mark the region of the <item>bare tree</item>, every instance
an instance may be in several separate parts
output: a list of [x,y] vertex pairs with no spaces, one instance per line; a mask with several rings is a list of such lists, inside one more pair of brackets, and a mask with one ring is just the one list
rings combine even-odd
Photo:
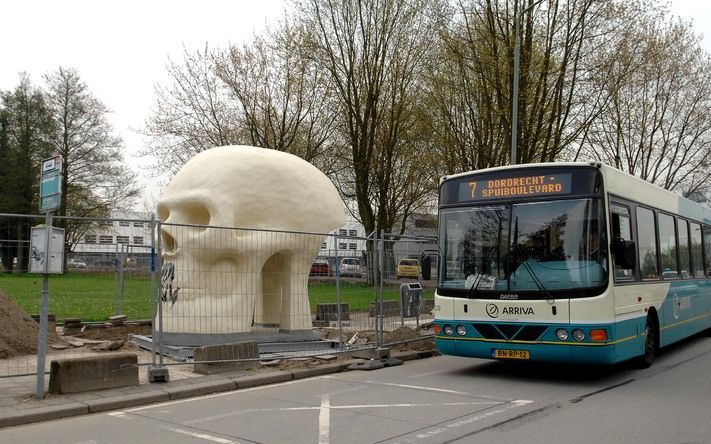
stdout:
[[[113,134],[113,128],[106,119],[107,107],[94,96],[75,70],[60,67],[57,71],[46,76],[47,88],[47,99],[56,130],[52,142],[54,151],[62,156],[63,177],[60,216],[105,217],[111,209],[127,208],[138,193],[135,183],[135,174],[123,163],[122,140]],[[67,226],[69,242],[76,242],[79,235],[79,230],[87,228],[77,223],[74,227]],[[63,225],[62,220],[57,223]]]
[[173,84],[157,88],[156,109],[147,123],[146,133],[153,139],[151,145],[144,153],[157,159],[156,169],[174,172],[197,153],[216,146],[236,144],[247,144],[293,153],[319,166],[326,172],[330,171],[330,163],[323,154],[330,146],[334,125],[328,99],[329,86],[323,73],[304,54],[308,33],[285,20],[279,27],[241,47],[211,50],[206,46],[203,51],[185,52],[182,62],[169,62],[168,70]]
[[599,60],[605,65],[606,76],[597,78],[594,85],[608,96],[608,104],[586,136],[580,157],[600,160],[668,189],[677,189],[684,192],[705,191],[711,172],[711,116],[708,112],[711,102],[711,60],[708,54],[700,48],[699,39],[689,24],[672,18],[665,9],[646,4],[630,3],[621,11],[618,21],[626,23],[626,30],[616,34],[599,56]]
[[[51,142],[54,126],[44,93],[32,84],[29,77],[23,73],[20,77],[19,85],[12,91],[0,92],[0,190],[0,213],[34,214],[38,212],[39,177],[41,160],[50,155],[52,149]],[[10,273],[13,266],[13,258],[18,258],[16,273],[20,274],[23,270],[27,270],[29,246],[20,240],[26,239],[32,222],[30,219],[0,218],[0,260],[5,271]]]
[[335,113],[343,143],[349,149],[343,153],[344,168],[337,178],[339,188],[347,201],[355,202],[357,217],[368,232],[390,232],[398,221],[404,224],[408,216],[426,203],[429,179],[418,173],[418,163],[424,146],[417,131],[422,128],[417,122],[423,88],[420,78],[429,47],[428,43],[434,33],[432,13],[438,2],[390,0],[345,1],[310,0],[299,4],[299,19],[314,35],[309,54],[317,64],[327,71],[334,89]]
[[169,61],[167,69],[173,83],[168,86],[156,86],[156,107],[146,123],[146,133],[151,139],[150,147],[140,153],[156,159],[155,169],[174,173],[186,162],[196,154],[212,147],[238,143],[239,137],[236,125],[237,117],[233,112],[233,107],[225,92],[224,83],[217,74],[213,52],[206,46],[204,50],[192,52],[185,49],[182,63]]
[[235,113],[240,139],[252,145],[289,152],[317,165],[326,172],[330,172],[332,165],[325,154],[332,146],[335,125],[329,99],[331,87],[328,76],[306,53],[310,36],[303,26],[298,26],[285,19],[278,28],[269,32],[264,38],[257,36],[249,43],[240,48],[233,46],[225,53],[215,57],[219,78],[225,82],[232,105],[238,109]]
[[567,146],[577,140],[598,112],[585,113],[581,105],[601,101],[600,92],[584,87],[584,73],[591,68],[585,64],[585,58],[604,31],[608,8],[604,2],[589,0],[549,0],[542,5],[530,0],[460,0],[450,14],[450,20],[442,32],[442,60],[434,67],[431,94],[433,106],[433,133],[439,142],[444,173],[502,165],[509,161],[511,152],[513,55],[515,39],[516,20],[520,20],[521,61],[519,92],[517,162],[554,161]]

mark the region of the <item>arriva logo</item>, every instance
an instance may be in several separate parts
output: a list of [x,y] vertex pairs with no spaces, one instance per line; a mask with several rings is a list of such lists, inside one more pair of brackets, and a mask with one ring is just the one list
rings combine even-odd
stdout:
[[490,303],[486,305],[486,312],[489,317],[493,318],[497,318],[499,315],[499,307],[492,303]]
[[489,317],[494,318],[498,318],[500,314],[507,315],[535,315],[534,311],[532,307],[504,307],[501,311],[496,304],[490,303],[486,305],[486,312]]

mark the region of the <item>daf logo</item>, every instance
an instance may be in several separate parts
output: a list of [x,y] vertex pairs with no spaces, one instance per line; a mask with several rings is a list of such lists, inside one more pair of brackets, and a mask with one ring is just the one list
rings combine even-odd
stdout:
[[493,318],[497,318],[499,315],[499,310],[498,306],[492,303],[490,303],[486,305],[486,312],[489,317]]

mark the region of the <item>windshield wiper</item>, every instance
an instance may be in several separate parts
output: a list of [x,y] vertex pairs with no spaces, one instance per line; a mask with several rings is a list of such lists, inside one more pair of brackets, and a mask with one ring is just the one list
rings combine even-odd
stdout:
[[538,289],[543,293],[547,300],[553,300],[554,298],[550,292],[543,284],[528,262],[530,256],[521,250],[520,244],[516,243],[515,248],[516,253],[524,259],[521,263],[530,275]]
[[[482,281],[486,276],[487,281],[492,280],[489,278],[493,278],[495,283],[495,277],[490,275],[486,275],[480,272],[476,275],[475,280],[470,287],[468,294],[468,298],[470,299],[474,297],[479,286]],[[487,261],[493,257],[494,252],[498,252],[499,247],[491,249],[487,255],[487,256],[483,258],[482,262]]]
[[484,275],[480,273],[476,275],[474,282],[469,289],[467,297],[470,299],[474,298],[476,294],[477,289],[482,280]]

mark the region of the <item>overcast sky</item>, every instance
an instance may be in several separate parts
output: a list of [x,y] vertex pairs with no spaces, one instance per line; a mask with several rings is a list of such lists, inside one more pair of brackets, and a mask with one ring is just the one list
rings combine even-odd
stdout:
[[148,191],[148,201],[155,200],[161,186],[139,168],[146,160],[131,156],[141,148],[142,138],[134,130],[143,126],[154,100],[154,84],[167,84],[166,65],[169,57],[178,61],[182,59],[183,45],[189,49],[203,48],[207,41],[211,47],[226,47],[232,42],[238,43],[249,40],[256,33],[263,31],[267,22],[273,22],[281,16],[284,2],[280,0],[124,0],[119,3],[91,0],[4,0],[1,7],[2,21],[0,25],[0,90],[10,90],[18,86],[18,72],[28,72],[34,84],[41,84],[43,74],[57,70],[59,66],[76,68],[91,92],[113,111],[109,119],[123,139],[130,154],[126,158],[138,173],[142,184]]
[[[227,47],[230,42],[239,43],[262,31],[268,22],[272,23],[282,15],[284,0],[203,0],[198,2],[183,0],[124,0],[120,2],[108,2],[92,0],[3,0],[0,30],[0,90],[10,90],[17,86],[19,72],[26,71],[36,85],[42,83],[42,75],[55,70],[60,66],[76,68],[93,93],[113,111],[110,120],[125,142],[129,153],[127,160],[136,167],[142,184],[148,191],[147,201],[154,201],[161,187],[156,180],[149,178],[138,167],[145,162],[131,155],[141,148],[142,140],[134,130],[143,126],[153,104],[155,83],[167,83],[165,66],[169,56],[180,61],[184,45],[189,49],[203,48],[207,41],[211,47]],[[703,45],[711,54],[711,11],[706,0],[671,0],[672,12],[685,18],[693,19],[698,33],[707,34]]]

